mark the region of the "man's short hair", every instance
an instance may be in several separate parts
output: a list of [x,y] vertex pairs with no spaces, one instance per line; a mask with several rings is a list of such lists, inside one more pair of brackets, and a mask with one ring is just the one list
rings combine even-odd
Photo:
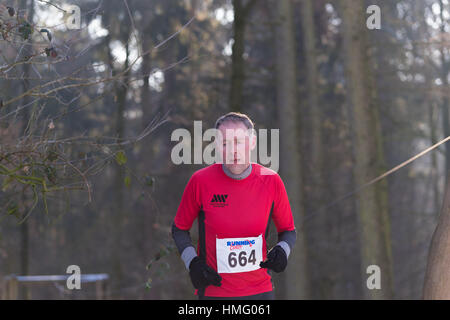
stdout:
[[227,121],[236,122],[242,122],[247,128],[248,129],[254,129],[254,124],[252,120],[246,115],[242,113],[236,112],[230,112],[218,118],[215,124],[215,129],[218,129],[220,125]]

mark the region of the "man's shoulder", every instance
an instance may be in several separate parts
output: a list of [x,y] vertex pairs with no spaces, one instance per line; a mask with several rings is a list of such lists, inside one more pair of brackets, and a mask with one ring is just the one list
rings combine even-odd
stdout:
[[264,177],[270,179],[280,179],[280,177],[277,172],[269,168],[257,163],[252,163],[252,167],[253,165],[255,169],[258,176]]
[[218,167],[221,164],[213,164],[206,167],[199,169],[192,174],[192,178],[197,179],[211,178],[211,176],[217,173]]
[[284,188],[284,183],[282,179],[278,173],[272,169],[256,163],[252,163],[252,165],[255,165],[256,171],[257,176],[263,184],[264,184],[271,187],[269,188],[274,188],[274,190],[279,190],[280,188]]

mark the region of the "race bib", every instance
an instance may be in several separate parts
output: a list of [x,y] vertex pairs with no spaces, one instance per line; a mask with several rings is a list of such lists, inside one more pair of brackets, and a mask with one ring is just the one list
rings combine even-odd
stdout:
[[259,265],[262,260],[263,255],[262,254],[263,242],[262,234],[257,237],[235,238],[228,238],[220,239],[216,238],[216,247],[217,267],[218,273],[233,273],[253,271],[259,269]]

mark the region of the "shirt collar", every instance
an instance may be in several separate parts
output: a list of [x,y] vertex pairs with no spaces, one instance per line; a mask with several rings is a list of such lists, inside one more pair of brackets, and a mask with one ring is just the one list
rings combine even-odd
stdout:
[[250,164],[243,172],[239,174],[235,174],[233,173],[222,164],[222,168],[225,174],[232,179],[241,180],[249,176],[252,170],[252,165],[250,162]]

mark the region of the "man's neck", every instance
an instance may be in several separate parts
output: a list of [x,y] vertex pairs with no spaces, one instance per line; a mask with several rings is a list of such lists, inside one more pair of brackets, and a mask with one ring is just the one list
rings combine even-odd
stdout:
[[233,179],[240,180],[241,180],[249,176],[252,170],[252,167],[251,162],[248,167],[243,171],[241,173],[237,174],[232,173],[224,164],[222,164],[222,168],[225,174],[231,178]]

